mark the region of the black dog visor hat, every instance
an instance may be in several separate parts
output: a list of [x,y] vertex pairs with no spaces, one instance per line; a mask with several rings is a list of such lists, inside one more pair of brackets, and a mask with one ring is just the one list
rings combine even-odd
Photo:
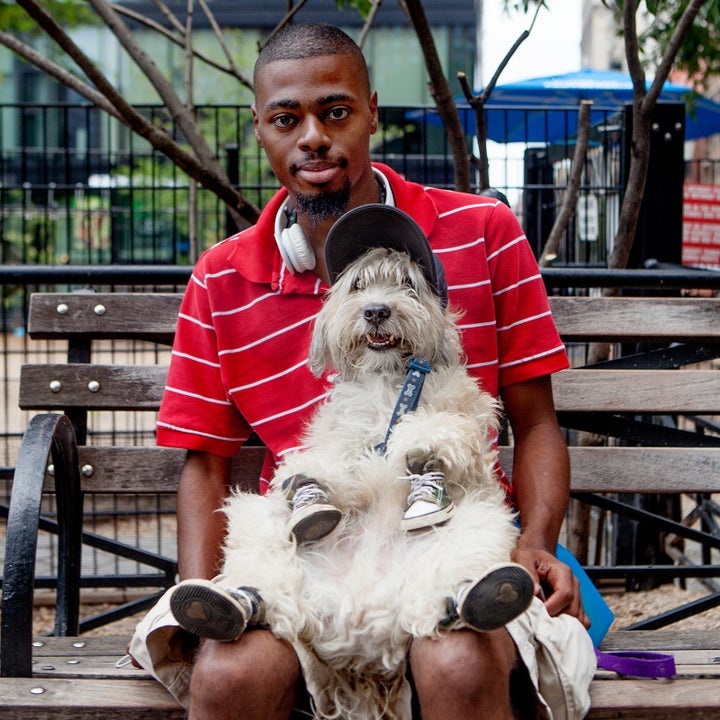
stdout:
[[447,306],[447,288],[443,266],[431,249],[428,240],[419,226],[408,214],[392,206],[377,204],[369,204],[352,209],[344,215],[333,225],[328,234],[325,245],[325,257],[330,281],[333,285],[345,268],[355,260],[371,249],[380,247],[407,253],[419,266],[441,300],[443,307]]

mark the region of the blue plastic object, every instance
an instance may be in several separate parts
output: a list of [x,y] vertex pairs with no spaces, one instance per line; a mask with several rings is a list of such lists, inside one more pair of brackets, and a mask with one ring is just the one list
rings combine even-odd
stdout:
[[579,562],[570,551],[559,544],[556,549],[556,557],[570,567],[580,584],[580,589],[584,611],[591,622],[591,626],[588,631],[595,647],[597,648],[610,627],[614,619],[614,615],[602,596]]

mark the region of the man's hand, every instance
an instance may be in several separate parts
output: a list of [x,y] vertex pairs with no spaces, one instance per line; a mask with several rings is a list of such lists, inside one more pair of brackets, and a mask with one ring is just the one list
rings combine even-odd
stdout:
[[519,548],[514,551],[512,559],[527,568],[535,579],[535,594],[543,600],[547,610],[551,616],[567,613],[577,618],[586,628],[590,628],[590,622],[583,609],[579,587],[579,582],[568,566],[560,561],[552,554],[543,550]]

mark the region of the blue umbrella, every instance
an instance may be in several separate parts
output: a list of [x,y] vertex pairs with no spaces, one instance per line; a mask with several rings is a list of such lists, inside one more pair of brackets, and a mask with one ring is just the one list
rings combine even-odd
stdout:
[[[529,79],[496,86],[485,106],[489,138],[498,142],[560,142],[571,139],[577,134],[577,108],[581,99],[592,100],[591,124],[595,126],[607,123],[610,117],[632,101],[632,84],[629,74],[617,71],[598,71],[585,69],[577,72]],[[685,137],[690,140],[709,136],[720,132],[720,103],[695,94],[686,113]],[[685,102],[691,94],[690,88],[667,82],[658,102],[669,103]],[[463,97],[457,100],[464,129],[469,134],[475,134],[474,114]]]

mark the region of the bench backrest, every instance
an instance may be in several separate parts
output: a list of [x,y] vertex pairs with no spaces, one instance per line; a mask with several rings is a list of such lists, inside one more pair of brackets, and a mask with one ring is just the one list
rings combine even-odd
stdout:
[[[25,365],[21,372],[20,407],[29,410],[62,410],[69,414],[81,432],[86,412],[119,410],[158,411],[168,365],[100,364],[93,361],[93,345],[101,339],[139,340],[169,346],[173,340],[181,294],[84,293],[37,293],[31,299],[28,332],[33,339],[68,340],[68,362]],[[720,376],[715,369],[651,369],[640,361],[611,369],[572,369],[557,374],[553,380],[557,411],[570,428],[578,417],[621,414],[633,415],[720,414]],[[615,343],[689,343],[699,359],[720,354],[720,300],[713,298],[651,298],[553,297],[550,304],[562,337],[568,343],[606,342]],[[572,447],[573,489],[578,492],[710,492],[720,490],[720,447]],[[84,492],[174,492],[184,456],[183,451],[152,447],[82,447],[80,458]],[[234,481],[246,487],[255,486],[265,449],[250,446],[239,453],[234,466]],[[510,450],[502,449],[503,462],[510,468]]]
[[[159,353],[162,364],[143,365],[132,362],[134,348],[118,353],[125,362],[116,364],[99,364],[93,360],[93,351],[98,341],[117,340],[139,341],[169,347],[173,341],[182,294],[178,293],[36,293],[31,297],[27,331],[32,339],[66,340],[68,344],[68,362],[25,364],[21,370],[19,404],[22,409],[63,411],[72,419],[78,435],[83,437],[88,411],[94,414],[116,410],[157,413],[165,386],[170,352]],[[79,454],[83,492],[170,493],[175,491],[185,455],[183,450],[156,447],[150,444],[139,446],[95,446],[82,444]],[[245,488],[256,488],[265,453],[264,447],[248,447],[242,449],[233,462],[232,483]]]

